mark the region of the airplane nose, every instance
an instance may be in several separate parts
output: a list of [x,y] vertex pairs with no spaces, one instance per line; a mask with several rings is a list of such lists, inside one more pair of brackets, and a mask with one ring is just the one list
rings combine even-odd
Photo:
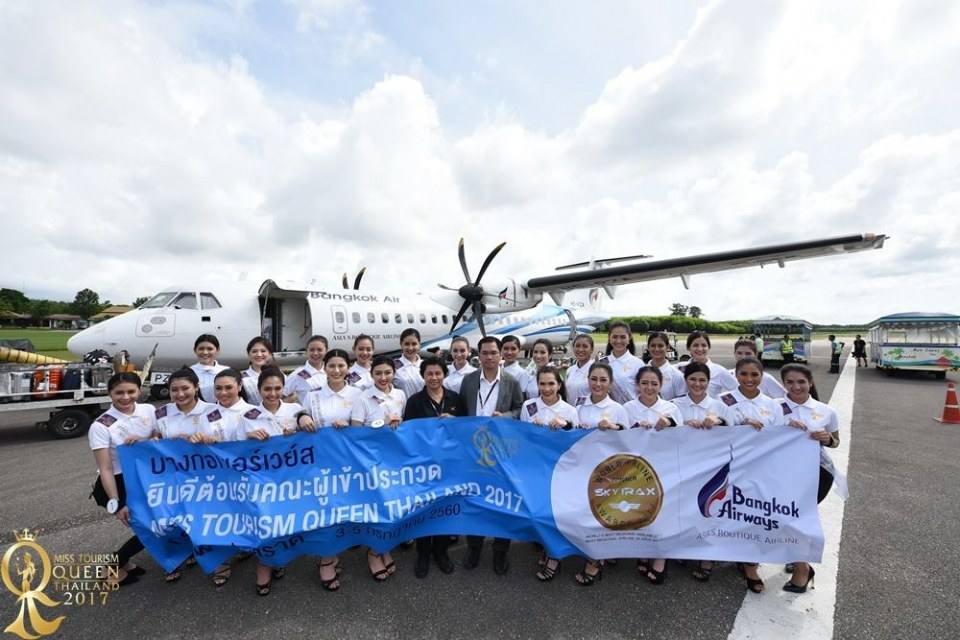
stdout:
[[82,356],[86,353],[99,347],[103,342],[105,330],[103,324],[98,324],[81,331],[69,338],[67,342],[67,349],[72,353],[78,356]]

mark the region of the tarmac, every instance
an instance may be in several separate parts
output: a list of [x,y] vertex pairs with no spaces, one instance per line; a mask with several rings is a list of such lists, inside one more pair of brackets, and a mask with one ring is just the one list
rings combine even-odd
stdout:
[[[603,580],[588,589],[576,585],[571,576],[582,567],[579,559],[568,558],[556,580],[542,584],[534,577],[537,555],[528,543],[515,543],[510,550],[512,568],[505,578],[493,575],[489,545],[478,568],[470,572],[462,569],[463,539],[449,551],[458,568],[446,576],[434,568],[424,581],[413,577],[414,551],[395,551],[399,573],[382,585],[371,580],[361,550],[345,553],[341,591],[329,594],[320,589],[313,562],[305,557],[293,563],[268,598],[254,594],[254,561],[240,563],[227,585],[216,590],[198,568],[188,569],[179,583],[165,584],[158,566],[144,552],[136,560],[149,571],[139,582],[108,596],[107,604],[42,608],[47,618],[67,615],[55,638],[298,638],[303,636],[369,638],[675,638],[784,637],[777,623],[777,606],[790,607],[792,615],[818,615],[806,597],[777,593],[788,576],[778,567],[765,567],[768,593],[746,594],[742,580],[731,565],[719,566],[708,584],[692,580],[689,566],[671,562],[667,584],[655,587],[639,576],[632,561],[624,560],[605,570]],[[887,376],[873,368],[856,369],[851,425],[841,424],[841,436],[851,435],[848,476],[851,494],[843,508],[835,591],[817,594],[832,601],[834,612],[822,627],[835,638],[953,638],[960,627],[960,583],[953,571],[960,569],[960,550],[954,529],[960,518],[960,485],[955,457],[960,449],[960,426],[934,422],[943,407],[946,384],[924,373]],[[39,531],[39,541],[49,553],[111,553],[130,533],[87,498],[96,470],[86,439],[55,440],[32,426],[44,413],[0,414],[0,546],[4,551],[13,540],[13,531],[28,527]],[[816,342],[810,362],[822,400],[829,401],[839,376],[828,374],[827,343]],[[745,632],[737,619],[761,597],[771,615]],[[0,624],[12,622],[20,609],[14,596],[0,587]],[[732,342],[716,340],[713,360],[732,367]],[[825,637],[808,631],[794,637]]]

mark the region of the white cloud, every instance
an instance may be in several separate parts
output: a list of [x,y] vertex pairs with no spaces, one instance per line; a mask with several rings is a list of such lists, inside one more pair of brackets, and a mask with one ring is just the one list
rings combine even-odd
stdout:
[[[368,265],[367,286],[459,284],[455,239],[464,235],[473,270],[501,239],[510,242],[491,272],[521,276],[544,275],[556,265],[590,258],[651,252],[658,258],[866,231],[892,234],[885,250],[767,269],[697,277],[689,293],[677,281],[623,288],[612,308],[625,312],[662,312],[674,301],[700,305],[713,318],[789,313],[820,321],[863,321],[890,311],[943,306],[960,273],[952,254],[960,238],[955,212],[960,199],[960,126],[954,108],[957,91],[941,74],[959,55],[957,8],[941,4],[918,11],[910,4],[878,3],[867,13],[848,5],[796,3],[765,5],[715,2],[701,10],[686,35],[658,60],[630,61],[564,131],[549,133],[496,96],[498,73],[507,68],[514,78],[530,72],[521,60],[479,53],[467,57],[482,68],[490,100],[473,106],[474,94],[457,90],[470,68],[444,72],[437,57],[408,58],[404,64],[415,73],[390,73],[332,102],[273,88],[269,68],[234,50],[215,54],[194,44],[197,26],[215,22],[208,14],[191,22],[188,15],[130,3],[116,11],[78,2],[50,10],[38,2],[0,8],[0,75],[6,80],[0,108],[0,213],[15,244],[0,257],[5,286],[61,292],[64,298],[86,285],[120,301],[202,275],[313,278],[338,284],[341,272]],[[359,1],[293,2],[300,46],[322,40],[343,53],[323,60],[321,78],[396,46]],[[441,105],[451,103],[475,117],[466,134],[450,133]],[[228,4],[225,14],[253,20],[251,3]],[[67,268],[32,270],[36,257]]]

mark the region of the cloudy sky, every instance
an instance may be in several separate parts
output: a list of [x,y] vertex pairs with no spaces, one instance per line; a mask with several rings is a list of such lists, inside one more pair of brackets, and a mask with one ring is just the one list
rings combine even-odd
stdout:
[[0,283],[34,296],[67,299],[86,286],[115,302],[128,302],[173,283],[246,276],[253,294],[263,277],[316,279],[336,287],[342,273],[367,265],[370,289],[461,284],[455,244],[462,235],[474,270],[497,241],[509,242],[491,271],[520,278],[548,274],[557,265],[595,257],[648,253],[660,258],[868,231],[892,236],[882,251],[693,278],[690,292],[677,280],[625,287],[608,308],[621,313],[662,314],[673,301],[699,305],[713,320],[790,313],[818,322],[865,322],[885,313],[916,309],[960,312],[960,91],[955,70],[960,54],[960,4],[953,2],[572,2],[363,2],[359,0],[227,0],[220,2],[61,2],[0,0],[0,207],[4,244],[0,259]]

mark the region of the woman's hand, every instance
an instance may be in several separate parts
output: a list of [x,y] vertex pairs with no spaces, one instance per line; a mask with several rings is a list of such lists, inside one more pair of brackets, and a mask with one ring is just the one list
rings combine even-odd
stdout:
[[130,519],[130,512],[129,507],[125,506],[116,512],[116,516],[118,520],[128,527],[131,525],[129,523]]
[[498,411],[494,411],[491,415],[491,417],[500,417],[503,415],[502,413]]
[[142,441],[140,440],[144,439],[136,436],[129,436],[124,440],[123,444],[128,445],[136,444],[136,443]]
[[791,419],[787,424],[791,427],[806,431],[808,429],[807,425],[803,422],[799,420],[795,419]]
[[709,430],[713,427],[721,424],[721,420],[717,416],[713,415],[707,415],[701,423],[702,428]]
[[656,423],[654,427],[656,431],[660,431],[664,429],[675,425],[671,423],[670,419],[664,416],[660,416]]
[[603,430],[619,430],[619,426],[611,422],[607,417],[603,417],[597,424],[597,428]]
[[311,432],[315,432],[317,427],[312,417],[308,415],[301,415],[297,420],[297,425],[298,429],[305,431]]
[[821,430],[819,431],[813,431],[809,433],[810,438],[817,441],[823,446],[827,446],[832,441],[832,437],[829,431]]
[[556,416],[549,424],[550,430],[557,430],[566,427],[567,423],[562,417]]
[[761,421],[751,418],[747,418],[743,420],[743,424],[748,425],[759,431],[764,427],[763,423]]
[[396,430],[400,425],[402,421],[402,417],[395,414],[391,414],[387,416],[387,424],[391,429]]
[[345,420],[336,420],[338,421],[334,421],[332,426],[337,429],[342,429],[348,426],[349,426],[349,422]]
[[284,428],[282,432],[282,435],[286,436],[290,436],[296,434],[294,433],[298,433],[296,428]]
[[263,441],[269,439],[269,434],[263,429],[257,429],[247,434],[247,439],[254,439]]

